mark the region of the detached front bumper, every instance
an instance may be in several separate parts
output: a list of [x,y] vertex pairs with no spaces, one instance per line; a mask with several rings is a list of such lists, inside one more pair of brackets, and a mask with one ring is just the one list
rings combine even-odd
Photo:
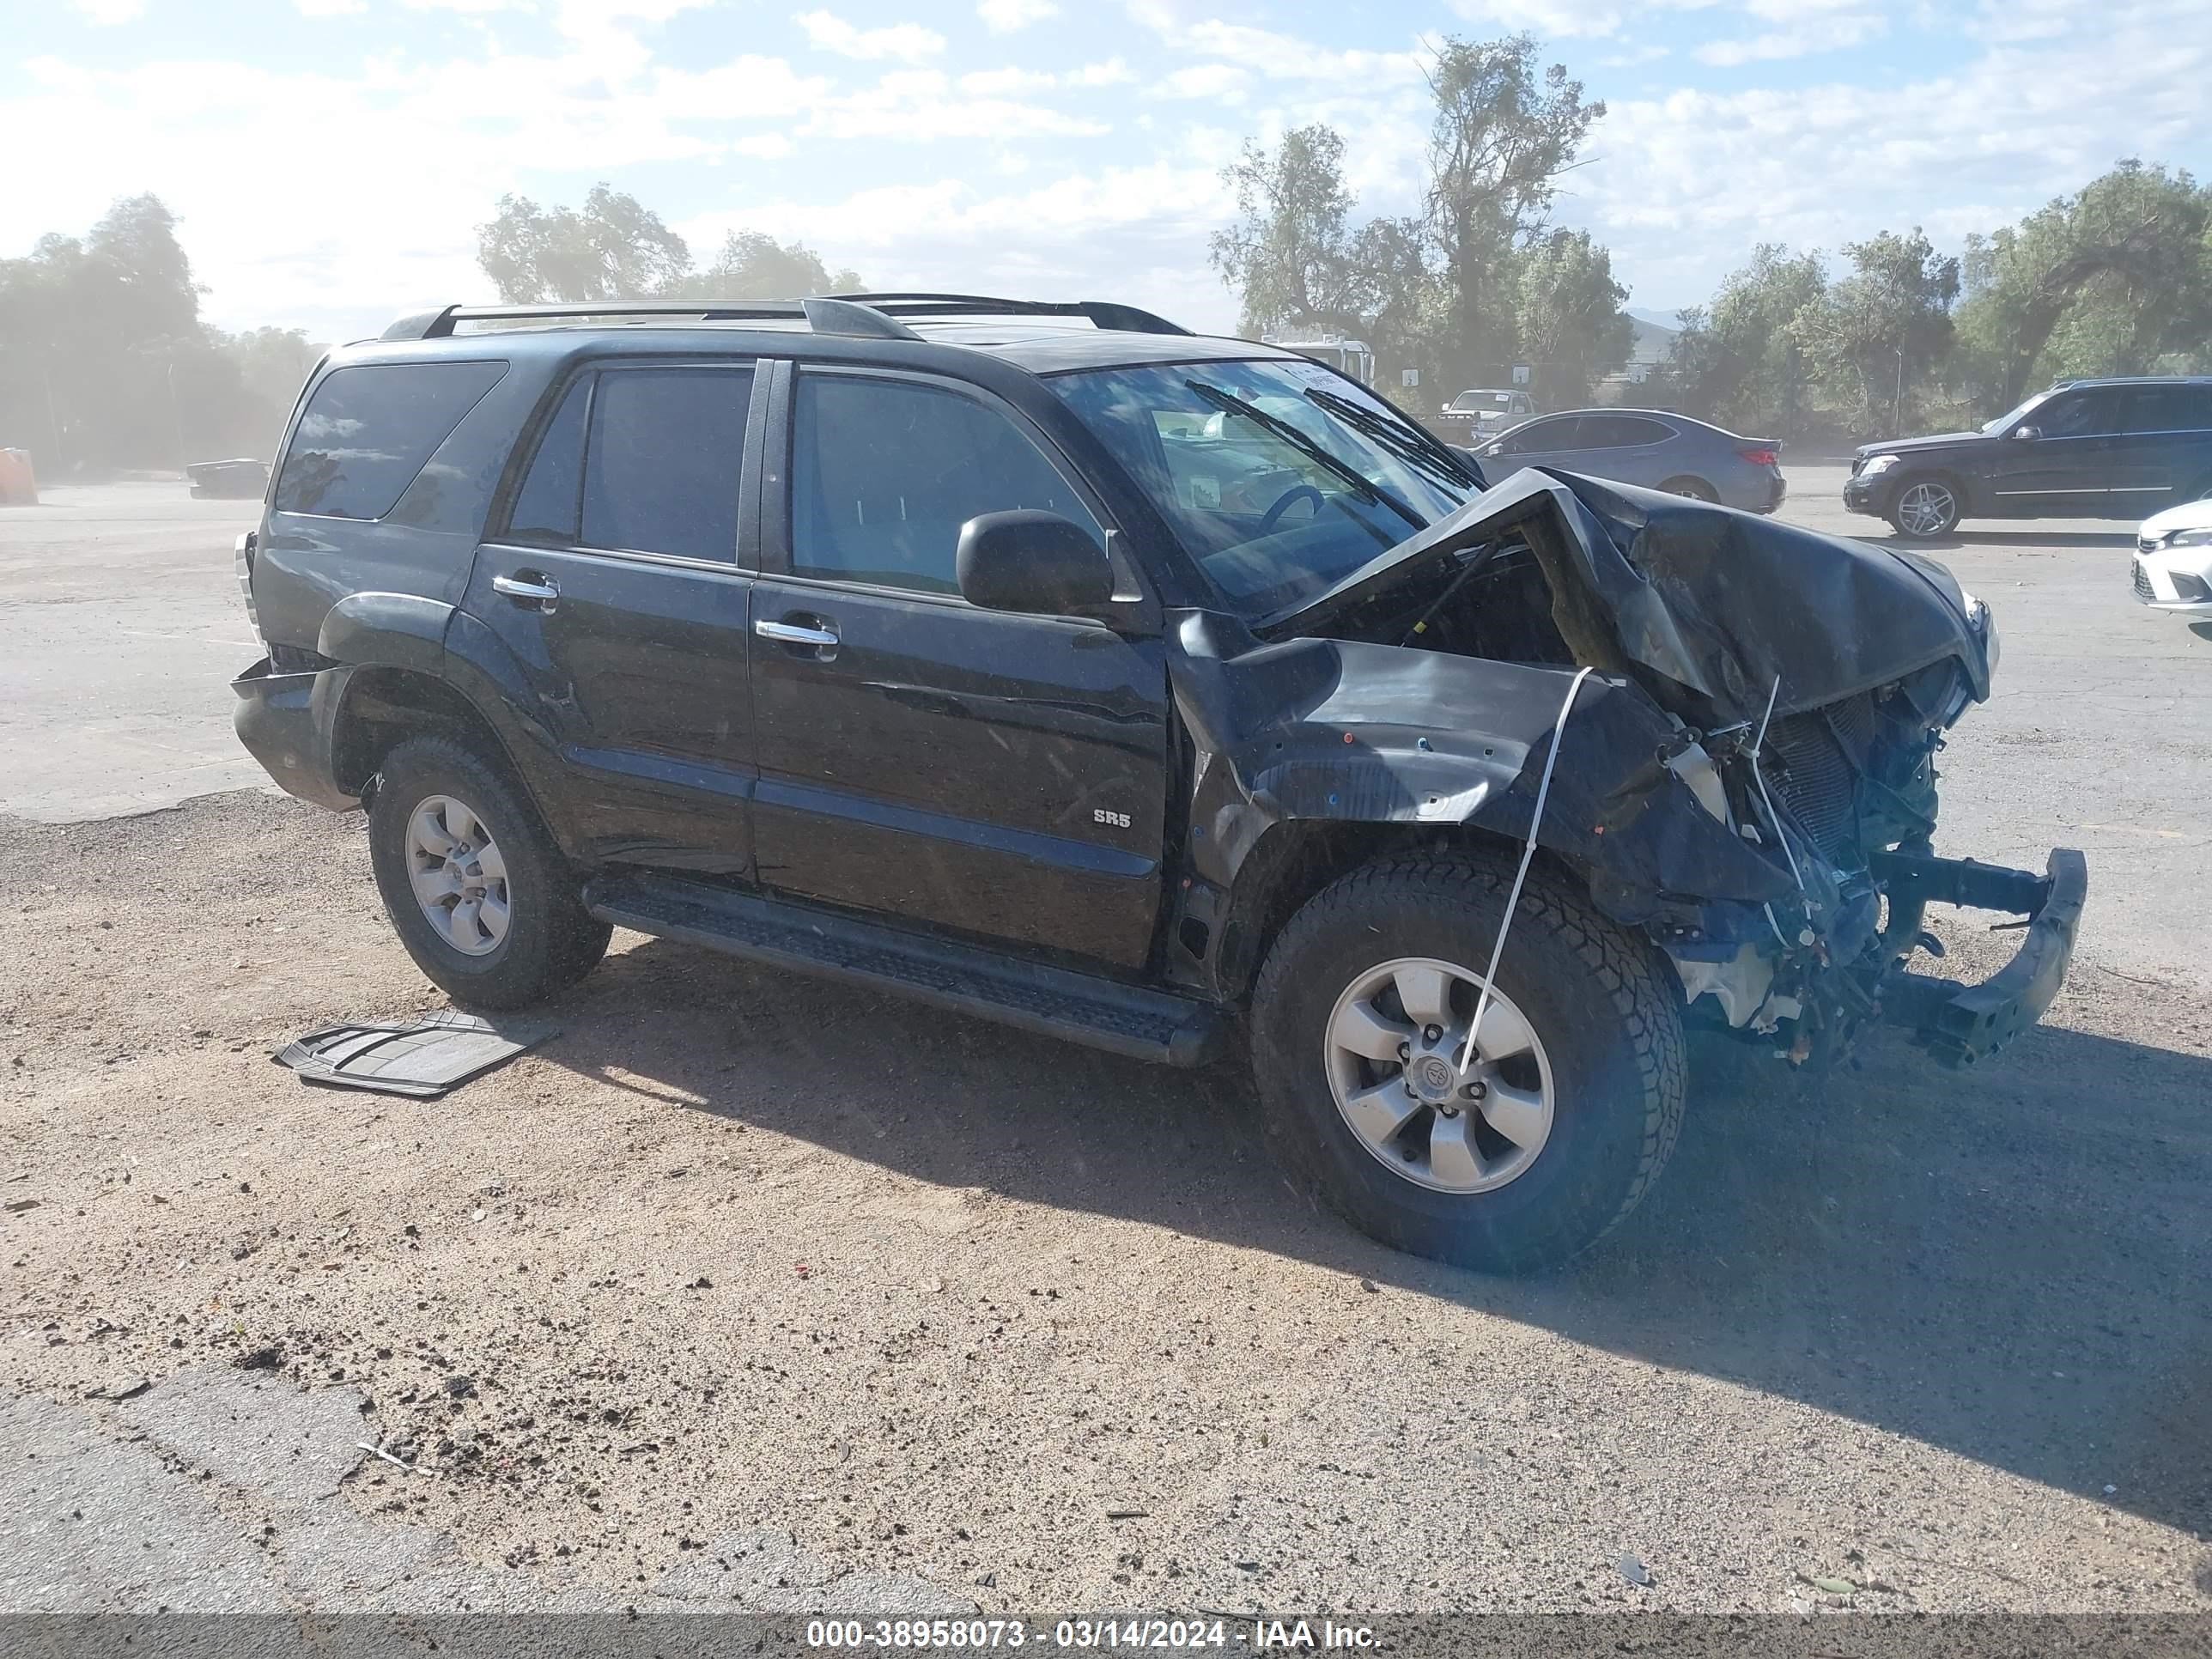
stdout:
[[332,810],[349,811],[359,805],[358,799],[343,790],[334,777],[332,738],[343,679],[353,672],[349,668],[289,672],[278,671],[265,656],[232,682],[236,701],[234,727],[243,745],[287,793]]
[[1904,853],[1879,854],[1873,861],[1873,872],[1887,889],[1891,911],[1891,935],[1910,937],[1926,903],[1935,902],[2027,916],[2029,921],[2014,958],[1989,979],[1973,986],[1931,975],[1904,974],[1884,988],[1881,1007],[1883,1022],[1905,1027],[1942,1064],[1954,1068],[1969,1066],[1994,1053],[2024,1029],[2036,1023],[2055,998],[2066,975],[2087,892],[2086,860],[2077,849],[2055,848],[2042,876],[1966,860],[1948,860]]

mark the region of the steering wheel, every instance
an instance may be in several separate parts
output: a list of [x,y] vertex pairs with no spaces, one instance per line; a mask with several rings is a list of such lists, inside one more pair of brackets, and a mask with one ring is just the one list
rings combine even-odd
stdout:
[[1279,519],[1288,507],[1301,497],[1311,498],[1314,514],[1317,517],[1327,504],[1317,489],[1309,484],[1303,483],[1287,490],[1273,502],[1264,515],[1259,534],[1263,535],[1273,533]]

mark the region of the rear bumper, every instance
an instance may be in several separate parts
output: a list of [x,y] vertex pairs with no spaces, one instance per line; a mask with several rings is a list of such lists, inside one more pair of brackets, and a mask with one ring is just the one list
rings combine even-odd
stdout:
[[352,810],[359,799],[341,788],[333,774],[331,739],[343,681],[349,668],[281,673],[265,656],[232,682],[236,699],[233,724],[241,743],[285,792],[335,811]]
[[1972,985],[1930,975],[1904,974],[1885,987],[1881,1011],[1883,1022],[1905,1027],[1945,1066],[1968,1066],[1996,1052],[2021,1031],[2037,1022],[2055,998],[2069,969],[2087,890],[2086,860],[2078,850],[2057,848],[2050,854],[2044,876],[1980,863],[1898,853],[1876,855],[1873,872],[1887,888],[1893,915],[1916,930],[1918,908],[1931,901],[2027,916],[2030,920],[2014,957],[1988,980]]

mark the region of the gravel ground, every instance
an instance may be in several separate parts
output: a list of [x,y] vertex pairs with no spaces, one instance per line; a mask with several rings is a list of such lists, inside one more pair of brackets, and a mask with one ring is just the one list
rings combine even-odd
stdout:
[[[1816,1084],[1728,1047],[1700,1051],[1682,1146],[1650,1203],[1577,1271],[1544,1281],[1488,1280],[1393,1255],[1311,1209],[1274,1174],[1237,1071],[1174,1075],[635,937],[553,1011],[560,1036],[439,1103],[308,1089],[267,1055],[317,1024],[442,1006],[392,940],[370,885],[360,824],[252,792],[114,819],[230,778],[227,676],[252,655],[229,573],[228,510],[118,485],[0,525],[0,800],[1,821],[0,1287],[0,1607],[659,1607],[1323,1609],[2212,1610],[2212,1310],[2203,1291],[2212,1243],[2212,890],[2202,881],[2212,718],[2196,695],[2208,637],[2131,605],[2118,526],[1971,530],[1939,551],[2005,622],[2006,666],[1948,752],[1943,851],[2027,862],[2060,840],[2089,851],[2093,892],[2073,978],[2045,1026],[1965,1079],[1878,1040],[1855,1069]],[[1947,917],[1954,972],[1986,974],[2014,939]],[[1792,467],[1792,517],[1849,531],[1826,472]],[[86,680],[87,638],[118,672]]]
[[[440,1103],[306,1088],[267,1054],[331,1016],[436,1006],[377,913],[359,823],[252,793],[125,820],[54,827],[0,820],[0,950],[27,971],[0,990],[0,1187],[9,1204],[0,1389],[66,1403],[154,1378],[150,1401],[222,1367],[365,1396],[364,1436],[435,1473],[403,1480],[365,1463],[341,1494],[368,1521],[434,1528],[470,1562],[634,1594],[736,1530],[774,1528],[839,1571],[920,1581],[988,1607],[1787,1608],[1828,1599],[1808,1578],[1858,1583],[1856,1607],[2172,1610],[2212,1607],[2206,1268],[2212,1021],[2193,994],[2081,975],[2042,1029],[1970,1079],[1942,1078],[1889,1046],[1817,1091],[1726,1052],[1700,1054],[1705,1091],[1655,1200],[1579,1272],[1538,1283],[1486,1280],[1389,1254],[1304,1206],[1272,1171],[1236,1075],[1176,1076],[634,938],[556,1010],[562,1036]],[[1990,936],[1952,927],[1960,956],[1989,965]],[[1624,1550],[1650,1566],[1644,1589],[1617,1571]]]

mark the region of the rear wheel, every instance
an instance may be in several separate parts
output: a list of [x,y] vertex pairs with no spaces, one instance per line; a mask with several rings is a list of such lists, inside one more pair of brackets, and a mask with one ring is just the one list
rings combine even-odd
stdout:
[[1694,477],[1684,476],[1669,480],[1661,487],[1663,492],[1707,503],[1716,503],[1719,501],[1717,489],[1704,480]]
[[1961,515],[1961,505],[1954,487],[1946,479],[1932,477],[1908,478],[1899,486],[1887,517],[1898,534],[1917,539],[1945,536],[1956,527]]
[[1400,1249],[1470,1267],[1510,1271],[1556,1266],[1589,1246],[1633,1209],[1673,1150],[1684,1105],[1683,1037],[1677,1002],[1647,948],[1595,913],[1582,897],[1540,873],[1527,884],[1470,1056],[1467,1044],[1512,874],[1509,865],[1481,857],[1433,856],[1387,860],[1350,875],[1307,903],[1273,943],[1255,998],[1252,1051],[1272,1136],[1283,1160],[1361,1230]]
[[369,813],[371,862],[389,917],[410,956],[426,975],[459,1001],[493,1008],[514,1008],[539,1001],[588,973],[605,952],[611,930],[583,908],[580,885],[532,808],[501,769],[451,738],[431,737],[404,741],[384,758]]

